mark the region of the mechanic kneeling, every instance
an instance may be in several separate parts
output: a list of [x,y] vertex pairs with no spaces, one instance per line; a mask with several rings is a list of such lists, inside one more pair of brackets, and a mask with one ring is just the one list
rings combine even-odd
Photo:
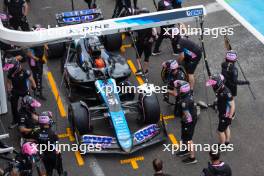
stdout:
[[[179,65],[177,61],[175,60],[169,60],[162,63],[163,70],[164,69],[166,69],[167,74],[166,75],[165,74],[166,78],[164,78],[168,84],[168,89],[172,90],[174,86],[174,81],[179,80],[189,81],[188,80],[187,75],[183,67]],[[179,110],[180,110],[179,97],[176,97],[175,102],[175,106],[174,113],[176,117],[181,115]],[[164,101],[169,102],[169,94],[165,93],[167,94],[164,94]]]
[[180,156],[191,155],[187,158],[182,160],[184,163],[188,164],[192,164],[197,163],[195,156],[193,145],[193,141],[192,140],[195,128],[197,121],[197,114],[196,109],[194,103],[193,97],[191,93],[190,86],[188,82],[180,80],[176,80],[175,82],[174,80],[174,90],[168,90],[168,92],[172,95],[176,97],[179,97],[181,120],[181,136],[182,144],[184,144],[187,149],[183,151],[180,151],[175,155]]
[[38,120],[38,116],[36,112],[36,108],[38,108],[42,105],[40,103],[30,96],[26,96],[22,99],[21,106],[21,107],[18,114],[19,114],[20,119],[19,124],[19,131],[21,134],[22,138],[29,141],[33,139],[33,135],[35,131],[38,127],[37,120]]
[[[46,145],[48,148],[48,145],[54,145],[58,144],[58,137],[52,129],[51,126],[53,122],[52,119],[52,112],[48,111],[45,111],[40,114],[38,118],[38,122],[40,126],[40,130],[39,128],[34,134],[34,139],[41,145]],[[43,161],[47,172],[47,176],[52,176],[53,174],[53,170],[56,169],[59,175],[67,175],[67,173],[63,172],[62,161],[62,157],[60,151],[56,151],[56,149],[52,151],[44,151],[43,154]]]

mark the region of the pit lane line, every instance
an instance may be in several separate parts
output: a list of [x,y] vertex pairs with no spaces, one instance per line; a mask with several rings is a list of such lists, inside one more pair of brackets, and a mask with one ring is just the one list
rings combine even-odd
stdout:
[[[44,67],[44,73],[49,83],[55,99],[58,105],[58,107],[60,111],[61,117],[65,117],[66,119],[67,113],[66,115],[65,107],[66,107],[60,95],[62,95],[58,89],[57,87],[58,87],[52,74],[49,70],[47,65],[45,66]],[[101,167],[96,159],[94,155],[90,155],[92,156],[89,156],[89,160],[88,165],[92,172],[94,176],[105,176],[105,175]],[[68,138],[70,142],[74,142],[75,141],[75,137],[74,137],[72,132],[69,127],[66,130],[66,134],[59,134],[59,138]],[[74,152],[75,157],[78,165],[79,167],[84,166],[85,162],[84,159],[80,153],[81,152]]]

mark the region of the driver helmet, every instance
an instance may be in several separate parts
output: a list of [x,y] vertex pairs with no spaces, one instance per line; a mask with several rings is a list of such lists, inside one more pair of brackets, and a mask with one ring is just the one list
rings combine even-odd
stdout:
[[233,50],[228,51],[226,53],[226,58],[225,56],[226,61],[232,62],[236,62],[238,58],[237,52]]
[[105,68],[105,63],[103,59],[101,58],[96,58],[94,62],[96,68],[102,69],[100,68]]
[[189,83],[185,81],[181,80],[178,80],[174,81],[174,87],[176,88],[177,92],[177,96],[184,97],[185,95],[189,95],[191,90],[190,87]]
[[51,120],[52,118],[52,112],[50,111],[45,111],[41,113],[38,118],[38,123],[41,125],[49,125],[53,122]]
[[212,86],[215,93],[219,93],[220,89],[221,91],[224,86],[224,76],[221,74],[213,74],[210,78],[206,83],[207,88],[208,86]]
[[26,110],[30,112],[34,112],[35,110],[35,108],[37,108],[41,107],[41,103],[37,101],[37,100],[32,97],[28,95],[24,96],[26,97],[23,97],[21,104],[22,107],[26,109]]
[[22,149],[21,150],[22,154],[29,156],[36,155],[38,153],[37,144],[36,144],[32,142],[27,142],[22,145]]

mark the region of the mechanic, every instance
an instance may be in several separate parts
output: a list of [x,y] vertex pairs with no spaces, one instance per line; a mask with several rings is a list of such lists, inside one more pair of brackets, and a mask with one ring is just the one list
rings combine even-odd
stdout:
[[7,14],[11,15],[10,21],[9,22],[11,27],[12,27],[16,30],[18,30],[19,26],[23,31],[30,31],[29,25],[27,19],[27,17],[29,9],[27,2],[24,0],[4,0],[4,12]]
[[231,136],[230,126],[232,121],[232,119],[235,114],[235,103],[231,92],[224,84],[224,76],[220,74],[215,74],[210,77],[210,79],[206,82],[206,86],[212,86],[217,98],[217,107],[219,115],[219,122],[218,127],[219,139],[220,145],[225,144],[226,146],[229,145]]
[[[40,113],[38,120],[40,127],[34,134],[34,138],[37,142],[38,144],[47,146],[50,145],[56,145],[58,142],[58,137],[52,129],[51,126],[53,122],[52,119],[52,112],[48,111],[47,111]],[[60,152],[55,150],[53,151],[44,151],[42,157],[43,155],[43,161],[47,172],[47,176],[52,176],[53,174],[53,169],[56,169],[59,175],[66,175],[63,171],[62,162],[62,157]]]
[[152,163],[153,164],[154,172],[155,170],[154,176],[170,176],[170,175],[163,173],[163,164],[162,160],[158,159],[154,159]]
[[[19,176],[33,176],[32,172],[35,172],[36,167],[40,168],[39,169],[39,176],[46,176],[46,172],[44,167],[41,161],[41,159],[38,153],[37,145],[35,143],[31,142],[27,142],[23,144],[22,143],[21,152],[16,156],[15,161],[19,162],[18,169],[20,173]],[[34,156],[34,168],[33,166],[33,161],[32,160]]]
[[[169,60],[162,63],[162,67],[166,69],[166,68],[168,69],[168,73],[167,78],[165,78],[168,82],[168,89],[172,90],[174,86],[174,84],[173,86],[175,80],[181,80],[188,81],[187,76],[187,75],[184,68],[180,65],[178,63],[176,60]],[[174,113],[176,117],[180,116],[180,110],[179,97],[176,97],[175,102],[175,106]],[[164,95],[164,99],[162,99],[166,102],[169,102],[169,94],[167,93],[165,94]]]
[[84,0],[88,5],[89,10],[90,9],[94,9],[97,8],[96,1],[97,0]]
[[39,102],[30,96],[29,97],[28,95],[24,97],[21,102],[21,107],[18,114],[19,114],[20,121],[19,122],[19,132],[20,132],[23,139],[28,140],[32,140],[34,132],[38,129],[38,123],[37,125],[38,118],[37,111],[36,113],[36,108],[38,108],[42,105]]
[[173,40],[177,50],[176,52],[179,53],[178,57],[177,59],[180,64],[183,64],[188,76],[188,80],[191,88],[191,92],[193,95],[194,86],[195,82],[194,73],[201,59],[202,55],[202,50],[199,45],[188,39],[179,35],[177,35]]
[[[166,32],[167,28],[172,28],[175,26],[173,25],[167,25],[165,26],[161,26],[160,28],[160,32],[158,36],[158,38],[155,44],[154,49],[152,53],[153,57],[154,56],[161,54],[161,51],[159,49],[163,40],[163,39],[168,38],[172,41],[171,42],[173,50],[173,55],[177,56],[176,48],[173,42],[172,37],[171,35],[164,35],[168,32]],[[162,11],[169,10],[173,9],[172,4],[170,0],[160,0],[158,4],[158,11]]]
[[225,59],[225,63],[224,61],[221,66],[222,68],[222,75],[224,76],[225,80],[225,86],[228,87],[231,92],[233,97],[236,97],[237,95],[237,85],[248,85],[251,83],[248,81],[238,80],[238,70],[235,64],[237,64],[236,63],[238,59],[237,52],[233,50],[229,50],[231,51],[227,51]]
[[12,63],[13,67],[10,69],[9,70],[7,76],[7,93],[11,103],[11,111],[12,109],[13,120],[10,127],[8,128],[14,128],[17,124],[19,120],[18,113],[18,101],[20,97],[25,97],[23,96],[29,95],[29,89],[28,82],[31,82],[32,88],[34,90],[36,89],[36,85],[34,80],[32,76],[31,75],[30,71],[26,70],[23,69],[20,63],[20,62],[15,59],[12,60],[13,64]]
[[211,162],[212,163],[208,163],[208,168],[204,168],[202,172],[201,176],[232,176],[232,171],[229,165],[220,160],[220,152],[216,152],[210,151],[209,154]]
[[[124,8],[128,11],[131,11],[132,7],[131,0],[116,0],[116,2],[114,12],[112,16],[112,18],[116,18],[119,17],[120,14],[123,8]],[[139,8],[137,6],[137,0],[133,0],[134,7],[135,9]]]
[[[42,86],[43,67],[43,64],[46,64],[45,55],[44,53],[47,52],[48,48],[47,44],[43,46],[39,46],[28,49],[27,54],[27,55],[29,59],[29,65],[33,74],[33,77],[35,81],[37,87],[35,94],[36,92],[36,96],[45,101],[46,99],[44,95],[43,97]],[[34,27],[33,25],[33,30],[38,30],[42,27],[39,25],[35,25]]]
[[184,0],[171,0],[172,6],[174,9],[181,8],[182,8],[182,1]]
[[[156,38],[157,34],[157,32],[155,28],[147,28],[149,29],[145,29],[136,31],[137,33],[137,37],[135,45],[137,51],[136,52],[137,61],[138,67],[139,68],[136,73],[136,75],[142,75],[144,70],[144,74],[148,74],[149,61],[150,55],[151,57],[152,47],[153,43]],[[142,67],[141,62],[141,57],[143,53],[144,53],[145,58],[144,61],[143,69]],[[149,10],[145,9],[141,9],[143,10],[140,10],[139,14],[148,13],[149,13]]]
[[193,164],[197,163],[195,156],[193,145],[193,141],[192,140],[195,128],[197,121],[197,114],[196,109],[190,87],[189,83],[185,81],[181,80],[177,80],[175,81],[174,82],[174,90],[168,90],[169,94],[170,94],[176,97],[179,97],[180,110],[181,118],[181,136],[182,144],[183,144],[188,147],[187,148],[187,149],[183,151],[179,151],[176,155],[181,157],[184,156],[189,155],[188,157],[182,160],[184,163],[189,164]]

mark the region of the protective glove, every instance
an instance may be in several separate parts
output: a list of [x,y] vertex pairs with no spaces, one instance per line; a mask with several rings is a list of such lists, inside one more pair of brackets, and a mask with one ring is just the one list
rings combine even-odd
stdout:
[[40,127],[36,127],[32,129],[31,133],[33,134],[36,133],[39,129],[40,131]]

